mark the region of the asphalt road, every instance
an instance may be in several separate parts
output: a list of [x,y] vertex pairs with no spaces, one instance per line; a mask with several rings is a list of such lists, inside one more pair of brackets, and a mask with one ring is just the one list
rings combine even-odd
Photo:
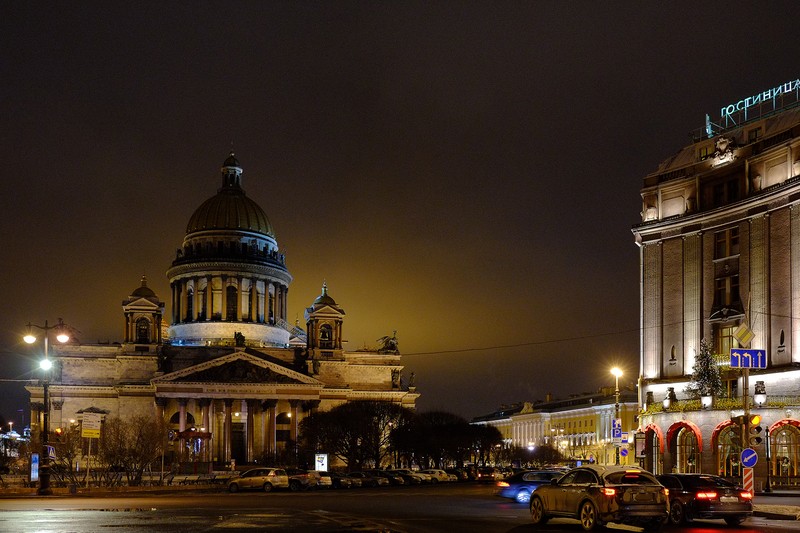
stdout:
[[[438,532],[580,532],[577,521],[553,520],[539,530],[530,524],[527,506],[493,496],[491,487],[472,484],[441,484],[433,486],[303,492],[241,493],[183,491],[179,493],[104,495],[8,498],[0,499],[0,532],[70,533],[104,533],[120,531],[131,533],[162,531],[172,533],[195,532],[294,531],[331,533],[352,531],[425,533]],[[753,517],[734,531],[738,533],[792,531],[800,531],[800,522]],[[732,531],[721,521],[696,521],[691,527],[665,530],[701,533]],[[613,526],[608,531],[640,531],[637,527]]]

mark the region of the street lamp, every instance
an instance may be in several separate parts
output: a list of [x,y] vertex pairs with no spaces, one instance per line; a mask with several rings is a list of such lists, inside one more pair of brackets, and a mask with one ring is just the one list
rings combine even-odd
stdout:
[[56,330],[56,337],[59,342],[63,343],[69,340],[65,325],[60,318],[56,325],[50,326],[46,320],[44,326],[27,323],[28,332],[23,338],[26,343],[31,344],[37,341],[32,328],[44,330],[44,356],[39,365],[43,372],[42,384],[43,388],[43,424],[40,432],[41,436],[42,453],[40,459],[40,470],[39,474],[40,484],[37,495],[49,495],[53,493],[50,487],[49,429],[50,400],[49,395],[49,372],[53,366],[49,356],[49,330]]
[[[613,367],[610,372],[615,378],[615,424],[619,419],[620,415],[619,410],[619,402],[620,398],[619,383],[619,377],[623,374],[622,370],[617,367]],[[615,441],[615,465],[620,465],[620,452],[619,448],[620,444]],[[621,432],[621,423],[618,429]]]

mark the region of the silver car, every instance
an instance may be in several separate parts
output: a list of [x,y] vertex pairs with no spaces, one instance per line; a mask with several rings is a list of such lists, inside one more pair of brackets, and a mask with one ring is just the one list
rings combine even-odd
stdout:
[[247,489],[256,489],[268,492],[278,488],[285,489],[289,487],[289,480],[286,473],[283,469],[263,467],[247,470],[238,477],[232,478],[228,483],[228,490],[233,493]]

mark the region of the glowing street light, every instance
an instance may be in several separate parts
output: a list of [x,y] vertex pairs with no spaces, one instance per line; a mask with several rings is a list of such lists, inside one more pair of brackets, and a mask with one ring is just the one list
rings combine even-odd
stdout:
[[[619,378],[623,374],[622,370],[617,367],[613,367],[610,371],[615,378],[615,421],[619,419],[619,402],[620,398],[619,383]],[[618,465],[620,464],[620,454],[619,445],[615,443],[615,464]]]
[[39,365],[43,372],[43,401],[44,405],[42,430],[40,432],[41,436],[42,452],[40,459],[40,471],[39,475],[40,483],[37,495],[49,495],[53,493],[50,487],[49,428],[50,403],[49,392],[49,372],[53,365],[49,357],[49,330],[56,330],[56,337],[58,341],[63,343],[69,340],[65,324],[60,318],[56,325],[50,326],[46,320],[44,326],[27,323],[27,334],[22,338],[26,343],[33,344],[38,339],[33,333],[33,328],[44,330],[44,356]]

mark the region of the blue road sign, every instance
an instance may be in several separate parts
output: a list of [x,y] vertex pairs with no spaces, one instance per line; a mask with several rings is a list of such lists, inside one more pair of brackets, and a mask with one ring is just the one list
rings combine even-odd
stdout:
[[624,457],[628,455],[628,449],[626,448],[621,448],[620,450],[620,454],[623,458]]
[[741,462],[744,467],[749,468],[754,467],[757,462],[758,458],[757,452],[751,448],[745,448],[741,453]]
[[767,368],[766,350],[732,348],[730,351],[731,368]]

